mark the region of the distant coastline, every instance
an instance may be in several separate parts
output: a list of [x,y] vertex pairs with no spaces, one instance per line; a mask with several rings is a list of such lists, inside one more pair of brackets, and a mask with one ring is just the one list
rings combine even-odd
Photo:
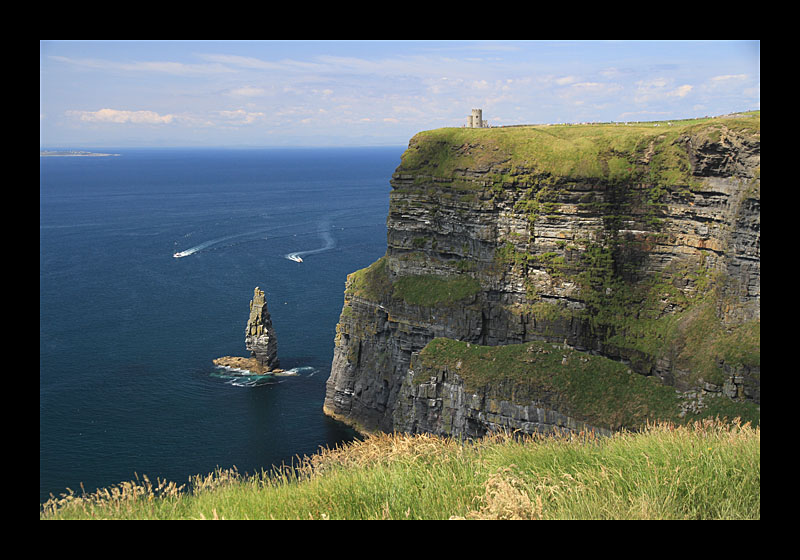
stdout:
[[40,150],[40,157],[95,157],[114,156],[118,156],[121,154],[100,153],[81,151],[68,150],[62,151],[46,151]]

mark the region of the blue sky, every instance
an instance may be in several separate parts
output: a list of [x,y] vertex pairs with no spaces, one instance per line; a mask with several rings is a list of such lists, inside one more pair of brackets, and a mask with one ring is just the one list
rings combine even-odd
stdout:
[[463,126],[472,108],[481,108],[490,125],[597,121],[666,120],[760,109],[760,41],[77,41],[40,41],[40,146],[45,147],[246,146],[334,146],[403,145],[418,131],[448,126]]

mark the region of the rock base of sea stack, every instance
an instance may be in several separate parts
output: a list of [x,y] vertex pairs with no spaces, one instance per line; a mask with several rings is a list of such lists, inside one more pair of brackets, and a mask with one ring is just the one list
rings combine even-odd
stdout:
[[256,375],[269,374],[275,374],[286,373],[285,370],[278,368],[265,368],[256,358],[252,358],[229,356],[225,356],[212,360],[215,365],[249,372]]

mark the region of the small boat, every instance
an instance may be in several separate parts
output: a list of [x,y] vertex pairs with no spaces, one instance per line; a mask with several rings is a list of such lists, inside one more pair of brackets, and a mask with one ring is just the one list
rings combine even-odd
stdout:
[[182,252],[177,252],[172,256],[175,258],[180,258],[184,256],[187,256]]
[[303,261],[304,260],[300,257],[296,255],[289,255],[287,258],[296,262],[298,262],[302,263]]

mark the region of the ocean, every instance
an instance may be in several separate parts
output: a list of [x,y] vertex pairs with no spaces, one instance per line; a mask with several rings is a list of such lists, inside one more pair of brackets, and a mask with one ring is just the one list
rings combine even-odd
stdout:
[[[399,163],[404,147],[283,149],[98,149],[121,155],[105,157],[40,157],[40,502],[82,485],[89,492],[143,476],[185,484],[194,475],[235,467],[242,473],[256,473],[356,438],[354,431],[323,414],[322,406],[333,355],[334,339],[347,274],[368,265],[385,253],[390,176]],[[212,359],[226,355],[247,356],[243,337],[255,286],[264,290],[276,333],[281,366],[297,375],[270,379],[245,377],[212,365]]]

